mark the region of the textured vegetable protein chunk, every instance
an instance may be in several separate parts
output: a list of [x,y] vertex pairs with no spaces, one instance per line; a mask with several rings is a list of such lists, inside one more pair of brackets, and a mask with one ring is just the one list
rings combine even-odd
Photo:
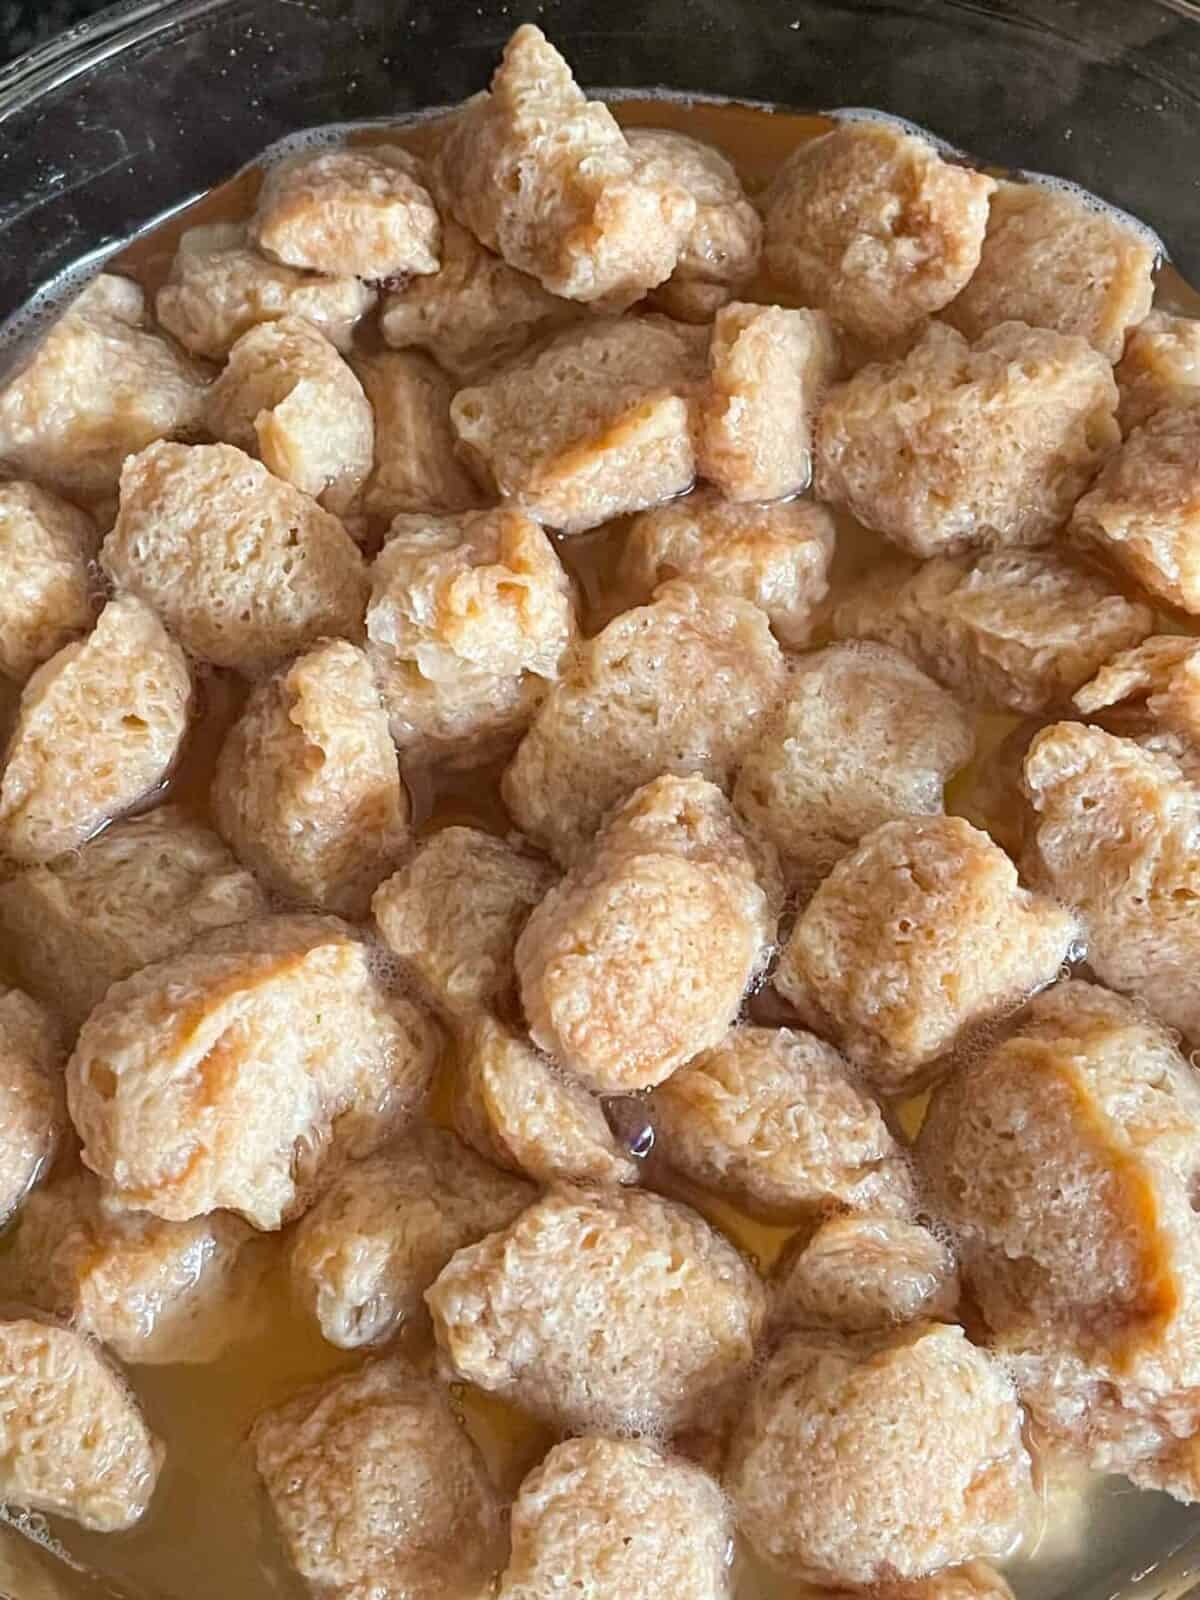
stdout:
[[526,1210],[511,1226],[456,1254],[426,1295],[444,1362],[458,1377],[512,1401],[561,1429],[671,1434],[691,1424],[710,1424],[738,1393],[750,1368],[765,1309],[764,1288],[751,1267],[727,1241],[690,1209],[652,1193],[611,1188],[553,1190]]
[[1126,335],[1124,353],[1115,370],[1120,398],[1118,419],[1125,436],[1166,405],[1191,403],[1200,398],[1200,321],[1154,310]]
[[1082,932],[1077,916],[1050,898],[1019,886],[1015,867],[989,837],[958,817],[908,818],[880,825],[834,867],[801,913],[779,962],[775,986],[813,1026],[833,1037],[877,1089],[890,1094],[911,1092],[936,1078],[946,1067],[945,1057],[968,1026],[991,1021],[1052,981]]
[[338,1176],[298,1224],[292,1242],[291,1273],[296,1297],[314,1316],[325,1339],[345,1349],[384,1343],[424,1312],[423,1295],[457,1250],[511,1223],[537,1196],[534,1187],[484,1162],[449,1131],[421,1125],[364,1160],[350,1165]]
[[844,507],[859,520],[919,557],[954,553],[974,546],[1038,545],[1062,526],[1120,436],[1115,417],[1117,391],[1108,362],[1081,339],[1009,322],[989,331],[973,346],[944,324],[932,324],[916,347],[900,361],[866,367],[831,392],[819,416],[816,449],[816,492],[820,498]]
[[9,1221],[48,1169],[67,1126],[62,1086],[65,1051],[53,1014],[19,989],[0,989],[0,1223]]
[[581,1600],[656,1600],[665,1594],[695,1600],[728,1600],[734,1591],[726,1553],[734,1535],[729,1507],[717,1484],[695,1464],[666,1456],[648,1441],[590,1436],[557,1444],[523,1483],[512,1511],[512,1553],[500,1581],[499,1600],[552,1600],[567,1590]]
[[292,1563],[318,1600],[456,1600],[479,1591],[503,1558],[500,1504],[482,1459],[440,1387],[397,1358],[377,1360],[352,1373],[336,1377],[259,1416],[251,1436],[256,1462]]
[[516,946],[516,966],[524,1012],[533,1042],[595,1092],[624,1093],[655,1086],[699,1052],[717,1043],[736,1016],[746,989],[764,969],[775,934],[780,895],[773,859],[748,847],[728,803],[717,788],[700,777],[663,777],[643,786],[612,816],[591,849],[530,916]]
[[457,455],[449,411],[455,385],[420,351],[385,352],[356,356],[351,363],[373,409],[375,441],[374,464],[359,503],[366,514],[389,521],[401,513],[451,514],[482,504],[482,492]]
[[88,637],[67,645],[35,672],[24,688],[0,783],[0,849],[22,864],[43,862],[81,846],[110,820],[149,796],[167,777],[186,733],[193,688],[186,658],[150,609],[131,596],[109,600]]
[[959,293],[979,264],[994,179],[943,160],[930,142],[900,128],[873,122],[848,122],[798,148],[780,170],[766,199],[765,261],[774,278],[805,304],[825,309],[855,337],[877,346],[906,338]]
[[0,567],[5,575],[0,597],[0,673],[22,684],[34,669],[91,626],[100,604],[91,567],[99,542],[95,524],[85,512],[30,482],[18,481],[0,484]]
[[777,1332],[798,1328],[834,1330],[846,1334],[875,1331],[918,1320],[955,1321],[961,1289],[954,1254],[944,1241],[914,1220],[870,1212],[831,1217],[797,1248],[787,1249],[776,1267],[772,1283],[771,1324]]
[[1129,702],[1142,705],[1153,724],[1200,745],[1200,640],[1186,636],[1163,635],[1145,639],[1141,644],[1114,656],[1089,683],[1080,688],[1073,697],[1075,707],[1087,716]]

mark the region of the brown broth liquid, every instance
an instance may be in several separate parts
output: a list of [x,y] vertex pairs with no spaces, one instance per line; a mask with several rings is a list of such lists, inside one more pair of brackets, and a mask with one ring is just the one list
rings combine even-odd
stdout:
[[[291,1307],[286,1270],[287,1231],[264,1243],[274,1260],[246,1309],[253,1331],[209,1364],[134,1368],[129,1377],[152,1427],[167,1445],[166,1464],[150,1510],[139,1526],[125,1534],[95,1536],[61,1519],[12,1518],[38,1541],[38,1549],[0,1529],[0,1590],[20,1600],[108,1595],[118,1600],[298,1600],[306,1592],[287,1562],[248,1456],[245,1439],[255,1416],[310,1382],[357,1365],[364,1357],[334,1349]],[[1100,1480],[1041,1456],[1042,1512],[1008,1570],[1020,1600],[1101,1600],[1178,1547],[1198,1524],[1182,1507],[1114,1480]],[[789,151],[830,127],[828,118],[767,111],[734,104],[629,98],[612,106],[624,125],[673,128],[709,139],[733,158],[751,195],[760,192]],[[151,299],[166,278],[181,233],[197,224],[245,218],[253,207],[262,172],[254,167],[134,242],[108,265],[140,282]],[[546,1430],[508,1406],[465,1386],[455,1386],[464,1421],[502,1484],[511,1492],[551,1442]],[[171,786],[171,798],[207,818],[209,780],[221,739],[244,701],[245,689],[233,676],[213,672],[202,679],[201,712]],[[510,827],[497,788],[499,768],[418,787],[413,796],[423,830],[461,821],[502,833]],[[767,1271],[791,1231],[754,1222],[721,1200],[672,1177],[652,1158],[647,1166],[646,1183],[694,1204]],[[557,543],[585,598],[585,625],[593,632],[613,613],[613,567],[624,524]],[[978,756],[948,791],[947,807],[986,825],[990,808],[1010,805],[1012,795],[996,789],[985,760],[1018,723],[1016,717],[981,717]],[[880,539],[843,516],[833,574],[832,601],[883,553]],[[792,1600],[813,1591],[763,1572],[743,1548],[736,1553],[738,1600]],[[427,153],[441,135],[439,119],[399,127],[351,130],[356,142],[394,141]],[[1170,268],[1162,269],[1159,303],[1200,315],[1200,298]],[[916,1135],[925,1099],[897,1108],[897,1120],[907,1137]],[[751,1002],[751,1013],[764,1021],[781,1020],[768,992]],[[429,1335],[416,1332],[403,1342],[418,1361],[430,1357]],[[765,277],[746,298],[788,303]],[[0,946],[0,980],[7,964]]]

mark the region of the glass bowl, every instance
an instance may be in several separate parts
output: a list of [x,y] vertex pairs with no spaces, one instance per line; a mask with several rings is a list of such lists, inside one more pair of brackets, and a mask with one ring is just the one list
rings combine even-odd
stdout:
[[[314,125],[378,120],[455,102],[483,86],[507,36],[521,20],[536,20],[564,51],[588,87],[657,88],[814,110],[865,105],[910,119],[990,165],[1061,174],[1141,218],[1158,232],[1181,275],[1200,285],[1200,4],[1185,0],[533,0],[129,0],[0,70],[0,322],[11,321],[39,289],[102,257],[228,177],[281,137]],[[1200,1513],[1148,1495],[1091,1531],[1082,1583],[1077,1550],[1044,1569],[1028,1600],[1175,1600],[1200,1593]],[[7,1529],[0,1529],[0,1592],[17,1600],[120,1591],[61,1578]]]

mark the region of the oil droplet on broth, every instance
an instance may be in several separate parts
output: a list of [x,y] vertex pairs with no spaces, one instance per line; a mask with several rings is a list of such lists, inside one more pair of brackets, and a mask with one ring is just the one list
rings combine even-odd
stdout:
[[[256,1414],[313,1382],[355,1366],[362,1357],[328,1346],[293,1306],[287,1281],[287,1232],[263,1243],[273,1262],[258,1289],[261,1329],[204,1366],[137,1367],[129,1378],[169,1454],[159,1489],[145,1521],[126,1535],[98,1536],[51,1518],[48,1532],[91,1577],[57,1563],[44,1588],[24,1549],[7,1554],[16,1534],[0,1526],[0,1589],[10,1569],[31,1570],[12,1590],[26,1600],[221,1600],[257,1594],[300,1600],[305,1590],[286,1560],[250,1461],[246,1437]],[[1059,1532],[1013,1564],[1020,1600],[1049,1600],[1068,1591],[1081,1600],[1127,1557],[1135,1522],[1178,1534],[1184,1509],[1086,1474],[1047,1501]],[[800,143],[829,129],[830,119],[666,95],[654,98],[618,97],[613,112],[625,126],[670,127],[711,140],[733,158],[750,193],[760,195],[782,160]],[[166,279],[181,233],[203,223],[243,219],[252,210],[262,173],[254,166],[135,240],[106,264],[140,282],[150,301]],[[505,1403],[461,1384],[455,1403],[498,1480],[510,1494],[552,1441],[548,1431]],[[459,822],[503,835],[512,827],[498,794],[499,767],[467,773],[405,773],[420,832]],[[171,798],[199,817],[207,817],[209,780],[220,742],[244,701],[246,687],[230,674],[205,672],[199,681],[199,717],[169,788]],[[644,1171],[646,1184],[696,1207],[768,1273],[794,1230],[762,1223],[669,1172],[658,1151],[649,1150]],[[620,605],[614,580],[625,524],[619,521],[582,538],[556,541],[581,597],[585,629],[594,633]],[[833,605],[859,577],[892,552],[881,538],[840,513],[830,598],[813,643],[828,641]],[[427,154],[440,136],[438,119],[420,119],[401,126],[316,130],[272,154],[340,136],[367,143],[389,140]],[[735,1556],[738,1600],[798,1600],[819,1592],[771,1574],[740,1545]],[[948,810],[958,809],[986,759],[1008,736],[1017,719],[980,718],[976,760],[948,789]],[[68,275],[8,328],[10,352],[83,275]],[[1159,278],[1159,302],[1173,311],[1200,314],[1200,297],[1166,265]],[[438,1121],[450,1120],[452,1062],[442,1064],[432,1107]],[[928,1096],[899,1105],[895,1115],[910,1140],[918,1131]],[[750,1003],[754,1020],[781,1022],[767,990]],[[400,1341],[420,1362],[432,1359],[427,1330]],[[764,275],[744,297],[790,303]],[[0,736],[15,713],[15,697],[0,683]],[[0,980],[10,974],[0,945]],[[1077,1543],[1061,1530],[1082,1529]]]

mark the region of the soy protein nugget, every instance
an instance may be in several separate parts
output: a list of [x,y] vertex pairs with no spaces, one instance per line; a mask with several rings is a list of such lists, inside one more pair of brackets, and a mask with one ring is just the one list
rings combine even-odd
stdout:
[[765,224],[765,261],[773,277],[802,303],[827,310],[852,335],[870,345],[884,345],[911,336],[928,316],[946,306],[966,284],[979,263],[995,181],[983,174],[942,160],[931,142],[893,125],[859,121],[843,123],[824,136],[801,145],[781,168],[768,195]]
[[374,462],[358,506],[369,515],[389,522],[400,513],[457,513],[481,505],[485,496],[458,456],[449,412],[455,385],[420,351],[385,351],[354,358],[353,368],[372,407],[374,418]]
[[0,849],[21,864],[43,862],[80,847],[108,821],[149,796],[165,780],[179,751],[187,726],[193,688],[186,658],[150,609],[130,595],[109,601],[87,638],[67,645],[35,672],[24,688],[0,783]]
[[850,511],[858,520],[919,557],[956,553],[970,547],[1038,545],[1060,528],[1120,437],[1116,421],[1117,390],[1108,361],[1080,339],[1010,321],[986,333],[972,346],[945,324],[932,324],[914,349],[900,361],[865,367],[829,394],[817,424],[815,479],[817,496]]
[[1196,975],[1196,954],[1200,944],[1200,794],[1191,765],[1162,741],[1137,742],[1071,721],[1052,725],[1033,739],[1024,766],[1024,786],[1034,813],[1029,869],[1045,887],[1078,908],[1085,926],[1089,965],[1102,982],[1143,999],[1164,1021],[1191,1036],[1200,1036],[1200,980]]
[[326,636],[360,636],[367,583],[361,556],[340,521],[243,452],[229,445],[193,446],[157,444],[127,462],[122,472],[120,510],[102,549],[102,565],[113,580],[154,607],[188,651],[214,664],[254,674]]
[[1101,1471],[1125,1473],[1142,1486],[1161,1488],[1187,1501],[1200,1497],[1200,1413],[1196,1386],[1200,1369],[1200,1252],[1194,1216],[1200,1112],[1200,1081],[1164,1028],[1141,1008],[1092,984],[1071,981],[1036,999],[1019,1026],[935,1093],[916,1148],[934,1201],[959,1238],[963,1267],[996,1344],[1038,1423]]
[[762,1557],[792,1578],[824,1586],[867,1586],[916,1579],[977,1556],[1002,1558],[1012,1551],[1031,1506],[1030,1460],[1021,1439],[1021,1413],[1012,1384],[998,1363],[968,1342],[961,1328],[921,1321],[898,1329],[852,1337],[801,1331],[787,1338],[757,1380],[733,1443],[725,1480],[742,1530]]
[[221,747],[212,788],[212,809],[219,831],[270,892],[284,899],[359,919],[366,914],[372,893],[398,858],[408,838],[409,807],[385,711],[364,652],[344,640],[321,644],[257,689]]
[[697,461],[699,473],[734,501],[771,501],[806,491],[812,481],[814,425],[819,407],[839,365],[837,341],[830,319],[823,312],[734,302],[717,312],[710,341],[708,382],[701,401],[698,428]]
[[27,481],[0,483],[0,565],[5,575],[0,597],[0,673],[22,684],[35,668],[90,627],[101,604],[91,564],[100,541],[96,526],[84,511]]
[[813,502],[794,499],[771,505],[742,505],[724,499],[716,489],[702,488],[683,498],[638,515],[630,525],[623,540],[617,579],[619,591],[639,603],[647,602],[659,585],[676,577],[712,587],[755,604],[766,613],[777,637],[786,648],[799,648],[807,642],[815,616],[828,591],[827,577],[835,546],[835,529],[828,511]]
[[533,1046],[490,1015],[480,1015],[461,1043],[454,1093],[454,1123],[460,1135],[486,1158],[509,1170],[524,1173],[544,1186],[564,1182],[629,1184],[638,1180],[639,1164],[621,1148],[609,1125],[599,1101]]
[[1100,550],[1152,593],[1190,613],[1200,613],[1200,405],[1165,407],[1132,432],[1075,508],[1069,531],[1079,542]]
[[697,471],[693,437],[693,399],[705,374],[707,331],[656,316],[589,319],[570,326],[533,352],[454,395],[450,416],[464,456],[480,477],[534,518],[566,533],[581,533],[619,515],[641,510],[686,491]]
[[471,233],[449,216],[444,216],[440,265],[433,275],[417,277],[385,296],[379,324],[386,343],[398,349],[418,348],[427,352],[445,372],[465,383],[514,358],[532,339],[580,314],[583,309],[546,292],[534,277],[519,271],[479,243]]
[[424,758],[448,757],[474,765],[511,749],[561,668],[576,628],[571,583],[546,532],[518,510],[503,506],[459,517],[407,516],[394,520],[385,547],[371,569],[371,590],[366,616],[367,656],[383,699],[396,746]]
[[658,308],[683,321],[706,322],[757,274],[762,244],[762,221],[744,192],[735,168],[723,152],[707,142],[673,130],[654,128],[631,128],[624,132],[642,180],[662,190],[681,184],[695,200],[696,211],[670,278],[651,292],[649,301]]
[[558,874],[547,861],[517,844],[472,828],[451,825],[419,843],[397,871],[377,889],[371,908],[383,939],[416,987],[439,1009],[453,1019],[466,1020],[508,995],[515,984],[513,954],[518,936],[532,910],[555,882]]
[[482,243],[558,296],[620,311],[671,276],[695,224],[697,205],[685,182],[655,168],[643,174],[633,150],[606,105],[586,99],[565,60],[537,27],[526,23],[510,37],[489,89],[466,103],[447,132],[438,155],[438,189],[452,212]]
[[973,724],[966,710],[900,652],[885,644],[857,642],[836,644],[800,658],[792,667],[786,695],[743,760],[734,790],[734,805],[749,827],[776,847],[788,878],[797,883],[809,882],[880,824],[908,815],[943,813],[945,784],[970,761],[974,748]]
[[260,1416],[250,1434],[255,1460],[291,1561],[313,1594],[324,1600],[456,1600],[479,1591],[504,1558],[500,1505],[480,1454],[459,1421],[444,1390],[397,1359],[379,1359],[354,1372],[334,1377]]
[[166,283],[156,297],[157,320],[191,353],[217,361],[223,360],[240,337],[255,326],[289,316],[305,318],[343,352],[350,350],[356,325],[374,307],[377,297],[373,289],[353,276],[320,277],[266,259],[250,245],[246,225],[219,223],[190,229],[182,236]]
[[553,1600],[567,1589],[581,1600],[654,1600],[665,1594],[695,1600],[730,1600],[733,1590],[728,1555],[734,1535],[729,1506],[716,1482],[692,1463],[665,1455],[646,1440],[589,1436],[559,1443],[523,1482],[512,1512],[512,1553],[500,1581],[499,1600]]
[[165,1454],[163,1445],[151,1434],[130,1391],[93,1342],[77,1332],[24,1317],[0,1321],[0,1496],[7,1505],[64,1516],[95,1532],[114,1532],[132,1527],[148,1508]]
[[289,316],[253,327],[236,342],[223,371],[208,393],[204,423],[213,437],[259,457],[271,472],[339,514],[349,510],[375,462],[373,410],[356,375],[328,339],[301,317]]
[[536,715],[503,779],[504,800],[521,830],[560,859],[571,860],[591,841],[607,813],[638,787],[665,772],[697,773],[726,786],[785,686],[784,657],[771,635],[767,617],[757,606],[702,585],[673,580],[656,591],[653,603],[622,613],[593,638],[578,645]]
[[994,551],[978,556],[936,557],[918,567],[883,566],[837,607],[833,625],[839,637],[872,638],[901,650],[932,677],[978,707],[1032,715],[1058,709],[1118,651],[1137,645],[1155,630],[1151,607],[1128,599],[1102,574],[1056,548],[1031,551]]
[[457,1253],[426,1295],[444,1361],[457,1376],[522,1407],[559,1429],[668,1434],[691,1424],[711,1422],[747,1376],[766,1307],[763,1285],[738,1251],[689,1208],[646,1191],[609,1189],[555,1189],[526,1210],[512,1225]]
[[84,290],[36,345],[31,356],[0,391],[0,465],[9,473],[26,477],[73,500],[103,501],[115,493],[123,459],[155,440],[194,432],[201,420],[207,376],[169,340],[147,329],[143,291],[132,281],[103,273]]
[[1124,352],[1115,370],[1120,398],[1118,419],[1125,436],[1167,405],[1195,403],[1200,397],[1200,321],[1153,310],[1126,337]]
[[908,1166],[876,1103],[858,1084],[844,1059],[826,1042],[805,1032],[742,1025],[734,1027],[719,1043],[695,1057],[656,1090],[650,1102],[657,1150],[674,1168],[702,1186],[715,1190],[749,1213],[779,1222],[808,1220],[830,1209],[876,1210],[903,1215],[916,1203]]
[[405,998],[386,992],[373,973],[370,951],[334,918],[280,914],[205,935],[182,954],[150,966],[111,988],[84,1026],[68,1066],[68,1104],[83,1145],[83,1161],[101,1178],[107,1200],[119,1209],[147,1211],[176,1222],[221,1209],[232,1209],[261,1230],[273,1230],[301,1211],[344,1160],[365,1157],[401,1131],[428,1095],[438,1042],[431,1024]]
[[523,1008],[533,1041],[596,1093],[626,1093],[658,1085],[685,1062],[721,1039],[736,1015],[747,988],[764,969],[775,934],[780,896],[773,858],[750,848],[720,790],[701,778],[664,776],[642,787],[611,816],[592,848],[533,911],[516,946],[516,966]]
[[311,1312],[328,1342],[346,1349],[382,1343],[424,1312],[423,1295],[457,1250],[511,1223],[537,1197],[535,1187],[483,1161],[449,1131],[422,1125],[361,1162],[349,1164],[300,1221],[292,1240],[291,1271],[296,1298]]
[[62,1088],[62,1072],[66,1054],[57,1024],[50,1012],[17,988],[0,988],[0,1224],[10,1219],[48,1168],[67,1125]]
[[1111,363],[1120,359],[1127,331],[1141,323],[1151,309],[1158,250],[1145,232],[1076,192],[1032,183],[1000,181],[991,197],[986,236],[977,268],[947,313],[948,319],[971,339],[998,325],[1014,320],[1084,338]]
[[1200,640],[1186,636],[1163,635],[1148,638],[1139,645],[1117,654],[1073,696],[1075,707],[1083,714],[1092,716],[1113,706],[1142,706],[1152,724],[1200,745]]
[[829,1217],[800,1247],[787,1250],[777,1266],[772,1283],[771,1324],[777,1332],[798,1328],[834,1330],[848,1334],[880,1330],[919,1320],[955,1321],[960,1287],[954,1253],[943,1240],[910,1218],[867,1212]]
[[174,805],[165,805],[145,815],[115,823],[78,849],[49,863],[32,866],[0,885],[0,930],[20,981],[63,1019],[74,1033],[112,984],[151,963],[180,952],[202,933],[262,914],[268,909],[266,898],[250,872],[240,867],[218,836]]
[[371,280],[433,273],[438,269],[441,231],[437,209],[422,179],[421,164],[411,153],[395,145],[379,144],[364,148],[324,149],[306,152],[275,164],[267,172],[249,230],[251,240],[265,255],[286,265],[331,276],[351,276]]
[[125,1363],[133,1365],[212,1360],[241,1331],[240,1304],[253,1284],[250,1244],[253,1231],[240,1219],[220,1213],[186,1222],[168,1222],[146,1214],[113,1212],[105,1205],[96,1179],[87,1172],[53,1182],[30,1196],[5,1265],[5,1282],[18,1298],[61,1319],[107,1346]]
[[939,1061],[967,1027],[998,1017],[1053,980],[1082,933],[1079,917],[1048,897],[1021,887],[1010,859],[984,834],[957,816],[902,819],[879,826],[835,866],[805,907],[781,956],[774,984],[807,1020],[834,1039],[877,1089],[888,1094],[908,1093],[937,1077],[945,1064]]

